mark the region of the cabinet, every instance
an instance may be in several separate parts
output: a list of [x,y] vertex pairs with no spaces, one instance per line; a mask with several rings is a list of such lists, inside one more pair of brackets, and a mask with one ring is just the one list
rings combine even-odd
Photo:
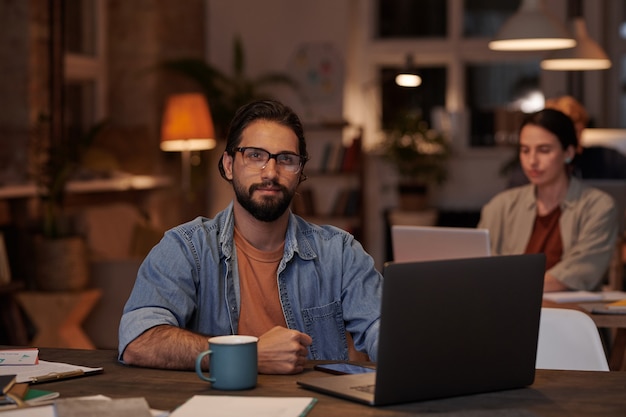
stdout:
[[[314,224],[330,224],[341,228],[351,233],[362,243],[364,238],[364,218],[363,189],[364,171],[363,167],[361,130],[345,124],[325,125],[305,126],[309,159],[304,171],[307,178],[299,187],[292,204],[293,211]],[[344,141],[344,134],[348,139]]]

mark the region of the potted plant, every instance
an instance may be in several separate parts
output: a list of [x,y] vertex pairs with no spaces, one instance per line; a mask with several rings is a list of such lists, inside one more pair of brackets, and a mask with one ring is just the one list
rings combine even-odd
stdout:
[[164,61],[158,67],[176,73],[191,79],[197,83],[210,104],[212,115],[218,130],[218,134],[225,134],[225,130],[238,108],[256,99],[271,98],[266,89],[271,86],[282,85],[297,90],[297,83],[287,74],[276,72],[265,73],[252,79],[246,75],[246,66],[244,48],[241,40],[237,35],[233,41],[233,54],[232,71],[230,75],[224,73],[202,59],[194,58],[184,58]]
[[88,285],[89,279],[88,254],[86,244],[83,238],[75,233],[70,217],[64,210],[67,183],[78,170],[82,156],[104,125],[104,121],[95,125],[85,135],[77,135],[75,140],[62,140],[56,143],[48,139],[43,129],[48,123],[42,118],[40,125],[42,127],[37,145],[37,156],[35,178],[38,190],[37,194],[40,205],[40,225],[37,229],[33,243],[35,287],[39,290],[58,291],[83,289]]
[[385,137],[380,147],[381,156],[395,167],[399,175],[398,188],[401,208],[407,210],[419,210],[426,207],[429,188],[434,184],[442,184],[447,178],[448,172],[447,163],[450,153],[450,146],[443,133],[430,128],[426,122],[417,113],[406,113],[401,115],[393,125],[385,131]]

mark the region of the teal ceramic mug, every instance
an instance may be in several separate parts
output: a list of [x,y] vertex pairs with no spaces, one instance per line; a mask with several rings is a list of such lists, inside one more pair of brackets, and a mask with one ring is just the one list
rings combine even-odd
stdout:
[[[253,336],[237,335],[215,336],[207,340],[209,349],[199,354],[196,359],[195,369],[200,378],[211,383],[212,388],[223,390],[242,390],[256,387],[258,370],[257,357],[257,346],[258,338]],[[201,366],[203,359],[209,355],[209,376],[205,375]]]

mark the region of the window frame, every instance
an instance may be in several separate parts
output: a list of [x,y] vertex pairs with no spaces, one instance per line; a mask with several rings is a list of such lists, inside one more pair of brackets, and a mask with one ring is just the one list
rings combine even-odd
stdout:
[[106,105],[107,86],[106,55],[106,24],[107,20],[106,5],[106,0],[81,0],[84,1],[90,1],[94,3],[92,9],[95,16],[85,17],[94,27],[95,44],[93,54],[79,54],[66,52],[64,59],[64,83],[75,81],[90,81],[94,83],[94,99],[92,103],[86,103],[94,107],[90,113],[93,114],[96,122],[103,119],[107,116]]
[[[356,61],[348,65],[348,79],[354,80],[351,84],[346,86],[346,95],[345,112],[347,117],[364,125],[366,134],[365,149],[372,149],[381,136],[380,115],[382,114],[378,73],[381,67],[392,66],[402,66],[407,54],[413,54],[416,66],[444,66],[447,70],[447,79],[445,95],[445,107],[454,124],[452,142],[453,149],[458,152],[493,152],[492,147],[478,148],[470,146],[468,109],[466,105],[466,84],[465,73],[467,65],[503,62],[526,62],[540,59],[542,55],[538,52],[513,52],[491,51],[487,45],[490,39],[486,37],[463,38],[463,22],[464,0],[447,0],[448,31],[446,38],[382,39],[376,38],[376,24],[377,0],[354,1],[355,10],[351,41],[354,51],[361,49],[363,53],[354,53]],[[540,71],[540,85],[545,95],[550,96],[561,94],[567,87],[566,77],[547,71]],[[567,0],[551,0],[547,6],[559,19],[566,20]],[[365,103],[357,106],[359,98]]]

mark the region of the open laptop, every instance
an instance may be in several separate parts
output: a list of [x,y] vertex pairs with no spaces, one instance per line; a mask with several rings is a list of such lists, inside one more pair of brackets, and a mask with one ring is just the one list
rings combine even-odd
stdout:
[[482,229],[455,227],[438,227],[393,225],[391,230],[393,257],[394,262],[404,262],[425,261],[462,258],[483,257],[491,255],[490,250],[489,234],[487,229]]
[[438,261],[385,264],[381,312],[378,357],[375,373],[319,377],[303,375],[298,384],[306,388],[371,405],[384,405],[524,387],[533,383],[534,379],[545,260],[544,254],[528,254]]

